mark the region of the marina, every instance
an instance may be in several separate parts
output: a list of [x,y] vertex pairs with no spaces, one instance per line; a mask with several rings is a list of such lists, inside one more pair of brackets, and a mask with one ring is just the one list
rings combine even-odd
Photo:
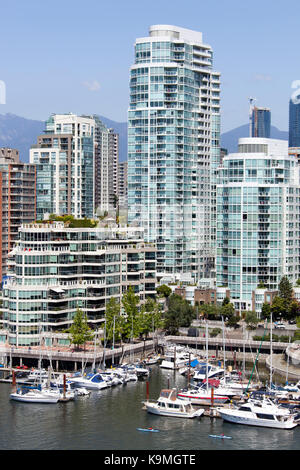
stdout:
[[[257,449],[300,449],[300,432],[298,422],[294,422],[289,428],[269,428],[252,425],[246,426],[223,419],[222,413],[227,413],[246,403],[248,398],[233,397],[221,407],[215,400],[217,387],[211,395],[211,401],[202,406],[194,405],[189,401],[179,399],[176,393],[186,388],[191,379],[181,374],[177,369],[173,370],[163,369],[156,363],[146,366],[149,373],[138,378],[98,389],[75,388],[76,392],[74,399],[67,402],[57,401],[49,406],[41,402],[26,403],[11,399],[12,383],[0,383],[0,404],[3,414],[0,424],[0,449],[52,449],[115,450],[198,450],[226,449],[230,450]],[[156,403],[163,394],[165,399],[177,405],[179,401],[197,411],[193,419],[179,419],[170,413],[150,412],[144,407],[148,403]],[[106,381],[110,381],[113,373],[120,374],[125,366],[103,370],[96,373],[103,379],[107,371]],[[269,370],[259,365],[259,378],[266,384],[269,378]],[[59,373],[60,385],[72,383],[69,376],[80,377],[79,372],[67,375],[65,383]],[[274,375],[274,382],[284,387],[284,379]],[[290,387],[294,394],[294,402],[298,405],[296,386]],[[251,374],[251,364],[247,363],[247,379]],[[288,408],[281,408],[282,416],[288,416]],[[284,418],[291,424],[292,418]],[[294,416],[299,413],[294,410]],[[26,433],[22,432],[26,426]]]

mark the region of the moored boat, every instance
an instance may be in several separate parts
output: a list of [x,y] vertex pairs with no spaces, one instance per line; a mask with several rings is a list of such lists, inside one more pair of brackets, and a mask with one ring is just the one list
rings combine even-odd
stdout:
[[226,409],[221,407],[217,409],[221,417],[225,421],[233,423],[240,424],[281,429],[291,429],[299,425],[293,414],[287,409],[282,408],[274,403],[269,398],[264,398],[260,400],[252,399],[250,398],[246,403]]
[[44,390],[40,390],[36,388],[33,389],[19,388],[16,391],[11,393],[10,396],[11,399],[16,401],[30,403],[38,403],[53,404],[58,402],[60,397],[58,393],[52,393]]
[[158,401],[154,402],[147,400],[144,404],[147,411],[149,413],[162,416],[184,418],[194,418],[202,416],[204,412],[204,409],[200,409],[196,410],[192,405],[190,401],[181,400],[177,396],[176,389],[163,389],[160,394]]

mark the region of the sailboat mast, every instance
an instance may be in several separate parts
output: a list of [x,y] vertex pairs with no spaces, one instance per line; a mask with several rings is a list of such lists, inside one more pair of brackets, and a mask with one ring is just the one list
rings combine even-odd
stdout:
[[207,319],[206,321],[206,388],[208,392],[208,328]]
[[272,386],[272,371],[273,367],[272,365],[273,361],[272,344],[272,330],[273,326],[272,321],[272,312],[270,315],[271,320],[270,325],[270,389]]
[[222,315],[222,326],[223,342],[223,356],[224,372],[224,379],[225,381],[226,369],[226,360],[225,343],[225,330],[224,319]]

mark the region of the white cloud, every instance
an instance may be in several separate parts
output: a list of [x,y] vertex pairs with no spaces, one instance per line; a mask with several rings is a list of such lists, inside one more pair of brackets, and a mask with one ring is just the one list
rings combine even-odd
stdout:
[[91,82],[85,81],[87,82],[83,82],[83,86],[85,86],[87,88],[91,91],[98,91],[100,88],[100,83],[96,80],[95,80]]

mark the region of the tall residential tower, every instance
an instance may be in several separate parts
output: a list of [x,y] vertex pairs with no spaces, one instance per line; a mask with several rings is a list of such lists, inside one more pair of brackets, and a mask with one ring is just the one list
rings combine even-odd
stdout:
[[300,191],[299,168],[296,158],[288,153],[288,141],[258,138],[241,138],[239,142],[238,152],[224,157],[217,189],[217,285],[229,287],[232,300],[240,302],[241,309],[251,308],[252,292],[262,283],[269,290],[276,290],[281,279],[285,274],[294,284],[300,276],[300,250],[299,246],[300,226]]
[[95,151],[95,120],[89,116],[80,116],[70,113],[68,114],[53,114],[46,122],[45,133],[38,137],[38,143],[30,149],[30,162],[36,164],[37,172],[37,218],[42,220],[45,214],[54,213],[58,215],[71,214],[78,218],[94,216],[94,173]]
[[211,47],[203,42],[202,33],[169,25],[150,26],[149,36],[137,39],[135,45],[135,62],[130,71],[130,102],[128,119],[128,221],[142,225],[145,229],[146,240],[157,242],[157,266],[158,276],[180,273],[190,273],[195,280],[208,274],[208,268],[213,260],[215,237],[215,211],[210,209],[215,206],[215,192],[216,172],[220,159],[220,75],[212,69],[213,55]]

